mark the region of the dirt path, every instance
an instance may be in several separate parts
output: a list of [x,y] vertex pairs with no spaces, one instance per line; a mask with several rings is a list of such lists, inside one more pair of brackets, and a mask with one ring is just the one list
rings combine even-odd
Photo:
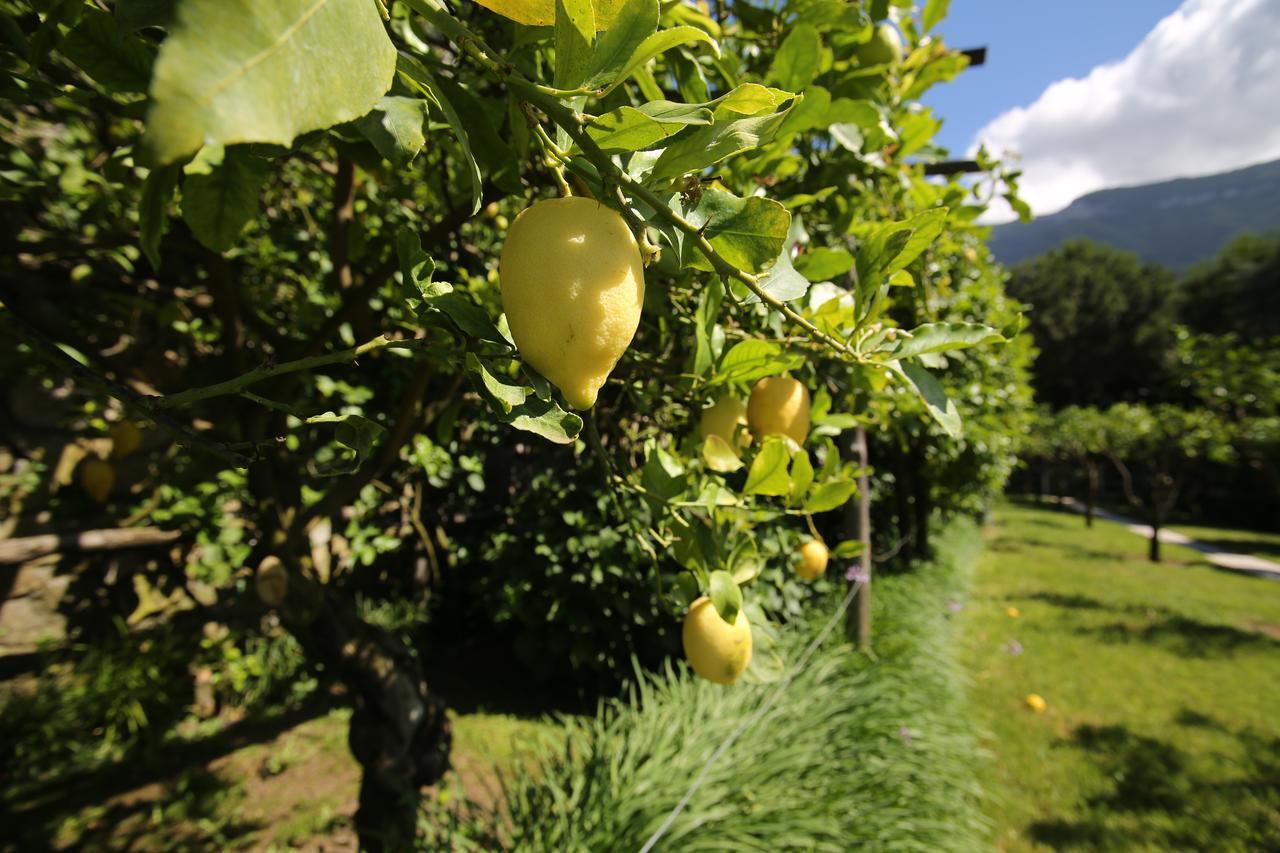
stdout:
[[[1227,551],[1172,530],[1162,529],[1159,533],[1159,541],[1191,549],[1203,554],[1208,562],[1219,568],[1253,574],[1280,581],[1280,564],[1256,556]],[[1153,530],[1150,526],[1108,511],[1095,508],[1095,516],[1124,525],[1130,532],[1149,539]],[[1056,502],[1076,512],[1084,513],[1084,505],[1070,497],[1060,497]]]

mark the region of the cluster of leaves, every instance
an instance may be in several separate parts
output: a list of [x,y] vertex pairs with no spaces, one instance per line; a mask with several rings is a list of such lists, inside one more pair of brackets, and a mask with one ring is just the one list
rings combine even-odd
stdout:
[[[872,432],[874,467],[897,461],[919,473],[920,500],[948,511],[971,510],[1008,472],[1007,434],[1026,405],[1026,345],[976,221],[984,208],[964,183],[926,179],[921,164],[946,155],[931,142],[940,122],[918,99],[967,63],[932,34],[947,4],[930,1],[917,19],[907,2],[736,4],[723,16],[686,3],[515,2],[448,10],[435,0],[359,0],[234,5],[212,0],[29,3],[3,0],[7,103],[3,133],[3,304],[30,334],[3,362],[15,375],[50,376],[44,338],[109,382],[118,399],[104,414],[155,421],[138,473],[102,510],[108,518],[183,528],[185,583],[201,606],[256,605],[251,573],[266,555],[280,555],[295,575],[405,627],[400,598],[419,616],[443,598],[537,633],[541,664],[616,671],[631,651],[658,644],[692,595],[710,592],[724,616],[743,605],[776,617],[808,596],[787,565],[800,537],[824,530],[839,559],[856,552],[835,512],[856,494],[848,437],[860,425]],[[620,210],[650,255],[642,326],[591,415],[599,437],[516,352],[501,307],[496,265],[506,220],[557,189],[592,195]],[[812,391],[814,432],[803,448],[769,436],[741,451],[695,435],[698,412],[723,395],[745,396],[757,378],[788,373]],[[56,430],[15,440],[18,455],[48,462],[62,445],[84,440],[81,373],[70,402],[51,378],[38,389]],[[861,49],[887,24],[902,31],[903,56],[869,63]],[[877,475],[877,492],[889,497],[900,478]],[[33,505],[24,532],[44,530]],[[227,665],[229,684],[251,670]]]

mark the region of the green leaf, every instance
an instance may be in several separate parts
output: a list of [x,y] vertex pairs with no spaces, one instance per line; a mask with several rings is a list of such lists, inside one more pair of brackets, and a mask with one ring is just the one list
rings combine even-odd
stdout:
[[793,504],[808,492],[814,478],[814,470],[808,452],[802,448],[795,453],[792,459],[790,477],[790,487],[788,495],[788,504]]
[[385,432],[385,428],[368,418],[354,414],[336,414],[331,411],[324,414],[308,418],[307,422],[313,424],[336,424],[335,442],[346,451],[337,453],[333,458],[316,465],[315,473],[321,476],[337,476],[351,473],[358,469],[371,453],[373,442]]
[[731,625],[735,622],[742,605],[742,596],[741,591],[731,574],[722,570],[717,570],[710,573],[709,580],[709,596],[717,612],[725,621]]
[[386,96],[379,100],[374,110],[356,121],[356,126],[385,159],[396,165],[403,165],[411,161],[425,145],[424,124],[427,117],[429,103],[426,99],[397,96]]
[[844,540],[834,547],[830,552],[831,559],[848,559],[860,555],[865,549],[864,543],[858,540]]
[[954,404],[947,396],[939,381],[923,367],[909,362],[890,362],[887,366],[910,386],[925,404],[929,413],[950,437],[959,437],[962,429],[961,418]]
[[926,31],[932,30],[948,13],[950,0],[928,0],[925,6],[922,18],[923,29]]
[[556,0],[556,13],[554,29],[555,63],[554,84],[557,88],[570,89],[577,88],[586,77],[591,57],[596,28],[592,0]]
[[472,198],[472,215],[479,211],[482,197],[483,181],[476,159],[471,148],[469,135],[465,125],[454,108],[450,99],[433,74],[414,58],[402,55],[398,68],[401,73],[401,79],[419,91],[439,106],[459,143],[471,188]]
[[[791,214],[779,202],[756,196],[744,199],[719,189],[708,188],[703,190],[696,206],[686,213],[686,219],[700,229],[715,249],[730,263],[749,272],[758,272],[775,260],[783,250],[791,223]],[[685,264],[700,269],[712,270],[710,263],[691,245],[687,245]]]
[[[809,282],[796,271],[792,263],[790,247],[786,246],[775,262],[758,281],[761,289],[775,298],[783,302],[791,301],[803,297],[809,288]],[[752,293],[744,301],[747,305],[761,301],[759,297]]]
[[655,182],[702,170],[735,154],[768,144],[775,136],[778,128],[788,115],[785,110],[769,115],[741,119],[727,123],[717,122],[710,126],[698,128],[666,148],[655,164],[648,181]]
[[159,163],[173,162],[209,143],[267,142],[288,146],[302,133],[353,120],[367,113],[389,89],[395,69],[396,52],[374,3],[367,0],[185,0],[179,5],[177,21],[161,46],[151,83],[151,99],[146,140]]
[[862,316],[866,316],[874,303],[875,295],[893,274],[914,261],[941,233],[948,212],[946,208],[934,208],[909,219],[875,226],[863,237],[858,246],[855,261],[858,274],[857,298]]
[[523,404],[532,392],[530,388],[496,376],[488,368],[474,353],[468,352],[466,358],[466,365],[469,375],[478,382],[478,387],[502,415],[508,415],[517,407]]
[[397,235],[397,251],[403,282],[413,295],[429,299],[451,290],[451,286],[442,283],[442,289],[431,290],[432,278],[436,268],[434,261],[421,247],[421,242],[418,233],[408,226],[402,226]]
[[712,123],[713,117],[712,111],[705,105],[695,104],[684,104],[663,100],[654,100],[646,103],[637,108],[642,112],[662,124],[693,125],[708,125]]
[[717,121],[721,119],[733,119],[741,117],[757,117],[766,113],[772,113],[781,105],[796,98],[794,93],[753,83],[746,83],[736,87],[710,104],[714,106],[714,117]]
[[553,400],[544,400],[532,395],[525,403],[513,409],[508,422],[514,428],[533,433],[558,444],[570,444],[577,440],[583,424],[582,420],[578,415],[564,410]]
[[783,437],[771,435],[765,437],[760,450],[751,464],[743,490],[744,494],[755,494],[779,496],[787,495],[790,489],[790,478],[788,473],[789,453]]
[[715,354],[713,344],[713,336],[725,292],[722,280],[716,277],[705,287],[700,295],[696,315],[695,338],[695,350],[690,372],[697,376],[702,376],[711,368]]
[[800,368],[804,361],[803,355],[786,353],[778,343],[761,340],[745,340],[733,346],[724,356],[720,368],[713,381],[718,383],[735,382],[750,382],[763,377],[775,375]]
[[936,323],[922,325],[912,330],[910,338],[902,339],[892,351],[892,355],[896,360],[918,356],[922,354],[957,350],[989,343],[1004,342],[1005,338],[996,330],[983,324],[967,323]]
[[709,435],[704,438],[702,450],[702,455],[705,462],[711,470],[722,473],[728,473],[738,470],[742,467],[742,462],[735,451],[724,439],[717,435]]
[[586,131],[605,153],[620,153],[637,151],[648,147],[670,136],[670,132],[659,122],[637,109],[629,106],[623,106],[595,119]]
[[783,89],[792,92],[801,92],[816,78],[820,70],[822,55],[822,43],[817,29],[809,24],[800,24],[790,31],[778,49],[768,76]]
[[690,26],[678,26],[656,32],[644,39],[629,57],[605,92],[611,91],[644,66],[652,59],[673,48],[683,45],[701,43],[709,45],[714,55],[719,56],[719,47],[715,40],[703,30]]
[[687,481],[684,471],[678,460],[656,445],[650,445],[645,463],[641,471],[641,483],[647,492],[662,501],[668,502],[680,496],[686,487]]
[[145,92],[149,84],[154,53],[153,48],[144,40],[126,33],[111,14],[92,7],[86,7],[79,22],[65,37],[59,46],[60,52],[106,89],[116,92]]
[[168,225],[168,206],[174,194],[181,169],[175,164],[152,169],[143,184],[139,204],[139,223],[141,235],[141,247],[149,260],[154,270],[159,271],[160,267],[159,243]]
[[215,252],[222,252],[232,247],[245,227],[258,213],[260,191],[268,172],[268,162],[251,154],[245,145],[226,148],[220,163],[206,172],[187,175],[182,187],[182,215],[196,239]]
[[609,27],[600,36],[591,55],[584,88],[595,89],[612,83],[623,70],[640,45],[656,31],[659,17],[658,0],[629,0]]
[[845,274],[853,267],[854,261],[853,255],[845,249],[820,247],[806,252],[795,259],[795,267],[807,280],[814,282],[831,281]]
[[497,328],[487,312],[470,297],[453,290],[434,296],[427,300],[427,306],[443,313],[465,335],[475,339],[504,344],[509,343]]
[[832,480],[821,484],[815,487],[803,506],[803,511],[809,513],[816,513],[829,511],[837,508],[847,502],[857,491],[856,481],[851,480]]

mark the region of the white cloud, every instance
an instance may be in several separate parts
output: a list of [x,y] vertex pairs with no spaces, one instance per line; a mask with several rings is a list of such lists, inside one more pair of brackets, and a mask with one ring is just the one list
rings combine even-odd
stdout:
[[984,141],[993,152],[1017,151],[1023,169],[1022,194],[1037,214],[1054,213],[1082,195],[1103,188],[1221,172],[1280,157],[1280,0],[1186,0],[1181,8],[1161,21],[1125,59],[1094,68],[1086,77],[1061,80],[1050,85],[1033,104],[1004,112],[977,133],[974,145]]

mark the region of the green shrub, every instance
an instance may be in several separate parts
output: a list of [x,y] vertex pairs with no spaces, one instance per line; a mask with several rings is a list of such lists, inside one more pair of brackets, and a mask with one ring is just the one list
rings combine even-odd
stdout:
[[[656,849],[705,850],[732,848],[842,850],[857,848],[915,850],[972,849],[981,846],[984,825],[976,806],[979,792],[972,772],[978,750],[966,712],[962,680],[951,651],[948,600],[963,593],[979,539],[972,523],[955,521],[938,540],[939,560],[876,583],[876,660],[855,653],[838,629],[829,637],[772,708],[712,765],[703,782]],[[561,850],[639,849],[682,797],[713,751],[769,698],[777,684],[745,685],[727,689],[692,677],[683,669],[638,678],[629,698],[604,705],[594,719],[568,722],[568,746],[512,771],[505,782],[510,841],[516,849]],[[781,650],[789,663],[797,659],[836,607],[832,600],[782,631]]]

